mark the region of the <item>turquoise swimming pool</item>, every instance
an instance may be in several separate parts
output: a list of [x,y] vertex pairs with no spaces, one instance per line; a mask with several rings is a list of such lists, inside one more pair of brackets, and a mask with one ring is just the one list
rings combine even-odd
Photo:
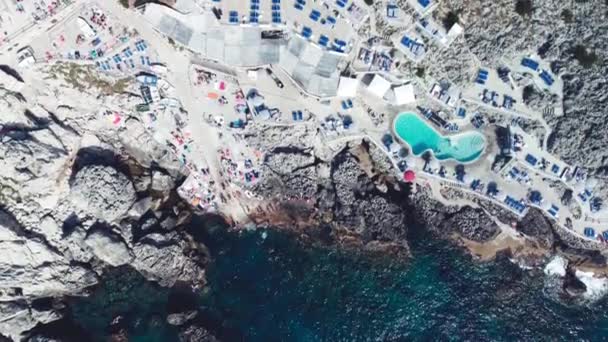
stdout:
[[396,135],[409,145],[413,153],[417,156],[428,150],[432,151],[436,159],[441,160],[453,159],[461,163],[468,163],[477,159],[481,154],[485,147],[485,138],[480,132],[468,132],[450,136],[443,136],[415,113],[405,112],[399,114],[395,120],[394,125],[394,130]]

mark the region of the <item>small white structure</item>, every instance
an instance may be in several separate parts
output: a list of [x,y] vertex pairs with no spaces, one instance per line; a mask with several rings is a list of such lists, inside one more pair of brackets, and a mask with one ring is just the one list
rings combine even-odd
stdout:
[[28,46],[21,49],[17,52],[18,66],[22,68],[26,68],[32,65],[36,62],[33,49],[29,46]]
[[161,63],[155,63],[151,64],[151,69],[155,74],[159,74],[162,75],[166,74],[168,70],[166,66],[167,65],[165,65]]
[[140,83],[141,83],[145,85],[149,85],[156,86],[158,79],[159,78],[154,75],[145,74],[141,74],[141,75],[136,76],[136,80]]
[[338,90],[337,92],[337,96],[342,97],[352,97],[356,96],[357,89],[358,85],[358,80],[355,78],[344,77],[340,77]]
[[391,83],[387,80],[381,76],[376,74],[367,88],[372,94],[381,98],[385,97],[384,96],[390,88],[391,87]]
[[404,85],[394,88],[395,100],[395,104],[398,105],[402,105],[414,103],[416,100],[415,95],[414,88],[412,84],[406,84],[408,85]]
[[447,34],[448,38],[448,40],[452,40],[456,37],[463,33],[464,28],[457,23],[455,23],[450,29]]
[[77,19],[78,25],[80,29],[88,38],[92,38],[96,36],[96,32],[93,28],[87,21],[87,20],[82,17],[78,17]]
[[153,102],[157,102],[161,100],[161,97],[159,91],[156,86],[151,86],[150,89],[151,99],[152,97]]

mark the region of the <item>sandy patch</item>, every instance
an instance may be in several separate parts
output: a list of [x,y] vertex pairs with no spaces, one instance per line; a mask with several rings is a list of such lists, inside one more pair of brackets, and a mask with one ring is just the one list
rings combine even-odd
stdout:
[[494,239],[488,242],[482,243],[466,239],[456,234],[452,235],[461,245],[469,250],[472,255],[476,256],[479,260],[484,261],[493,260],[498,252],[509,250],[515,258],[531,258],[536,259],[541,258],[547,254],[548,250],[542,248],[536,247],[534,243],[524,238],[515,237],[510,234],[503,231]]

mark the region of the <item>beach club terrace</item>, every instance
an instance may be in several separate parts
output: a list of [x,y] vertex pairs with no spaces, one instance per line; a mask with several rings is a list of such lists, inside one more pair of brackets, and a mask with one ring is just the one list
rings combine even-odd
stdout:
[[267,28],[271,27],[292,29],[306,39],[324,48],[343,53],[349,51],[350,41],[354,35],[353,25],[348,17],[346,8],[347,4],[341,0],[336,2],[322,3],[310,0],[221,0],[215,3],[220,23],[227,25],[232,25]]

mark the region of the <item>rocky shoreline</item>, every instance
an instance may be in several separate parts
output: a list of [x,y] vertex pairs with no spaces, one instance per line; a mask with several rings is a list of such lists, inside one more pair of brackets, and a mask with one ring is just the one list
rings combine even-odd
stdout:
[[[60,184],[32,194],[3,187],[0,227],[3,248],[10,251],[11,259],[0,262],[0,267],[8,277],[0,277],[1,295],[0,311],[5,319],[0,322],[0,334],[16,340],[36,335],[40,328],[62,318],[68,296],[84,296],[96,285],[108,270],[128,265],[149,280],[168,288],[185,286],[196,292],[206,286],[205,270],[209,262],[209,252],[192,228],[199,214],[179,198],[176,191],[185,177],[178,168],[162,166],[124,148],[100,142],[81,147],[73,156],[30,138],[10,141],[2,146],[7,156],[21,157],[9,149],[26,147],[37,150],[36,158],[52,163],[45,172],[36,173],[24,167],[20,177],[32,182],[42,182],[48,174],[62,174]],[[448,206],[437,201],[424,186],[401,183],[393,174],[392,165],[383,152],[366,140],[357,140],[337,145],[333,150],[311,139],[297,139],[297,144],[284,138],[285,131],[280,128],[267,128],[250,142],[268,150],[261,171],[266,176],[249,191],[265,200],[252,205],[247,221],[226,216],[220,219],[234,224],[232,229],[248,229],[253,226],[287,230],[306,243],[334,246],[383,256],[392,255],[405,262],[412,258],[407,241],[411,230],[427,229],[431,238],[442,238],[462,245],[474,254],[471,243],[491,248],[487,255],[507,254],[515,260],[525,260],[526,264],[541,265],[554,253],[562,254],[573,267],[606,267],[606,258],[597,248],[560,231],[538,211],[532,211],[517,223],[516,247],[497,242],[503,234],[500,221],[507,223],[514,218],[491,207]],[[182,341],[214,340],[212,335],[197,322],[196,315],[189,309],[166,318],[182,330]],[[16,175],[8,184],[22,182]],[[571,282],[579,290],[568,293],[580,293],[580,284]],[[45,306],[36,305],[42,300],[50,302]],[[10,159],[4,162],[20,164]]]

